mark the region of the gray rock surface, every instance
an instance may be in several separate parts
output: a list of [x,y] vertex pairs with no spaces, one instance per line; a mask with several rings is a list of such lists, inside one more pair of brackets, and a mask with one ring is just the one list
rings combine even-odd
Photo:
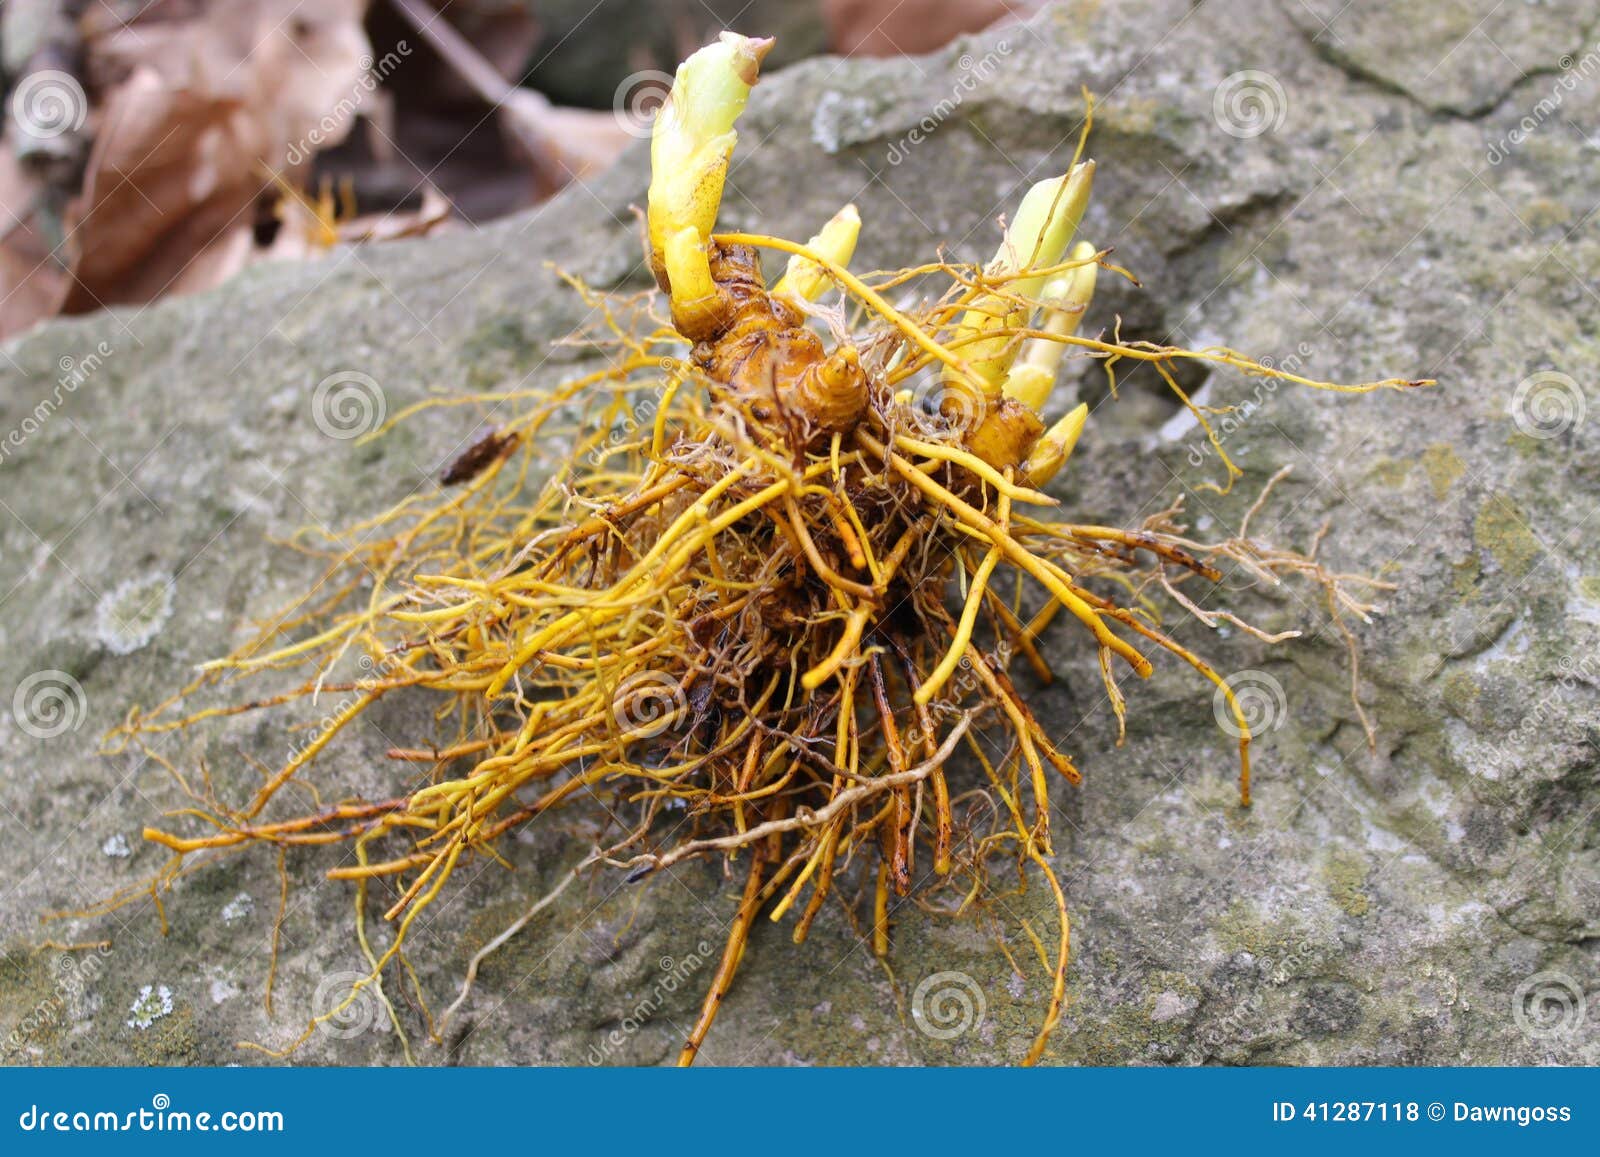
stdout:
[[[1230,740],[1215,727],[1208,688],[1171,663],[1130,693],[1130,737],[1118,750],[1089,656],[1064,634],[1056,656],[1066,678],[1034,701],[1079,757],[1087,782],[1060,797],[1056,847],[1074,918],[1070,1005],[1046,1059],[1059,1063],[1594,1063],[1600,1060],[1600,760],[1600,545],[1600,294],[1596,207],[1600,62],[1588,6],[1426,0],[1397,15],[1378,1],[1068,4],[923,60],[807,62],[764,81],[751,104],[724,223],[803,237],[849,197],[866,218],[862,266],[904,265],[946,242],[959,257],[984,257],[1021,186],[1070,157],[1086,86],[1101,98],[1091,152],[1102,164],[1086,231],[1139,273],[1145,288],[1109,287],[1096,311],[1123,315],[1125,336],[1228,344],[1326,378],[1438,377],[1431,391],[1346,398],[1213,373],[1189,381],[1210,403],[1260,402],[1225,435],[1248,476],[1225,499],[1201,488],[1222,472],[1164,395],[1137,377],[1096,415],[1062,490],[1070,508],[1126,524],[1182,495],[1209,534],[1236,525],[1265,478],[1288,463],[1295,471],[1252,525],[1258,536],[1301,546],[1329,518],[1326,560],[1396,582],[1382,619],[1358,628],[1361,700],[1379,729],[1370,752],[1350,699],[1344,647],[1312,589],[1221,592],[1265,627],[1305,626],[1308,637],[1281,647],[1184,628],[1227,673],[1264,672],[1284,698],[1259,746],[1256,807],[1235,807]],[[313,576],[315,563],[269,542],[302,526],[341,527],[424,486],[484,417],[470,408],[438,411],[369,446],[326,437],[313,419],[313,387],[342,371],[368,375],[392,412],[424,395],[554,381],[576,354],[555,344],[586,312],[547,261],[606,286],[641,283],[632,217],[646,181],[642,147],[606,176],[534,213],[476,233],[343,253],[317,264],[257,268],[215,293],[49,326],[4,348],[0,376],[0,488],[0,1024],[10,1062],[257,1063],[240,1039],[281,1046],[360,964],[349,888],[320,878],[338,852],[293,859],[273,1011],[261,1002],[279,887],[271,855],[242,856],[185,879],[165,901],[167,935],[148,900],[106,917],[40,926],[41,911],[86,907],[161,863],[140,827],[183,796],[156,762],[96,756],[97,738],[133,705],[155,702]],[[890,981],[835,909],[798,951],[781,928],[763,927],[703,1055],[713,1063],[970,1063],[1015,1060],[1033,1036],[1047,987],[1018,922],[1046,918],[1039,887],[1005,901],[993,929],[898,913]],[[653,1063],[669,1059],[694,1013],[739,887],[692,865],[641,889],[602,875],[573,888],[487,965],[450,1053],[418,1041],[417,1015],[392,991],[420,1059],[469,1063]],[[556,881],[581,845],[553,822],[511,845],[519,870],[483,869],[429,917],[412,958],[436,1009],[452,995],[467,957]],[[175,738],[162,752],[242,786],[287,737],[254,720],[206,741]],[[404,1053],[369,997],[338,1032],[314,1035],[298,1060],[397,1064]],[[966,1031],[932,1036],[906,1010],[926,978],[975,1006]],[[367,758],[342,760],[336,793],[383,789],[382,734],[371,731]],[[113,942],[65,964],[42,940]],[[63,717],[41,706],[51,678],[68,689]]]

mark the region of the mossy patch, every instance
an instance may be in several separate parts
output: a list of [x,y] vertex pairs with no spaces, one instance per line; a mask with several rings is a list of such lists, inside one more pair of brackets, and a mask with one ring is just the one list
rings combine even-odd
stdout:
[[14,950],[0,957],[0,1014],[4,1015],[6,1028],[0,1038],[0,1063],[10,1065],[34,1062],[59,1063],[60,1043],[68,1025],[68,1011],[50,969],[50,957],[42,953]]
[[1441,442],[1430,445],[1422,454],[1421,461],[1435,499],[1440,500],[1445,498],[1454,482],[1465,473],[1466,466],[1450,444]]
[[180,1006],[171,1013],[164,1015],[145,1030],[130,1030],[132,1059],[138,1064],[148,1066],[193,1066],[202,1063],[192,1012],[188,1007]]
[[1536,563],[1543,552],[1542,544],[1529,528],[1527,515],[1513,500],[1502,494],[1493,493],[1481,505],[1474,522],[1474,543],[1482,550],[1486,551],[1510,577],[1519,578],[1527,574]]
[[[1201,989],[1187,974],[1171,971],[1159,971],[1151,974],[1144,1009],[1153,1021],[1160,1022],[1176,1019],[1186,1019],[1204,994]],[[1182,1012],[1173,1013],[1174,1004],[1182,1006]]]
[[1358,918],[1366,916],[1371,911],[1371,897],[1364,888],[1367,872],[1367,864],[1364,858],[1353,852],[1341,850],[1331,854],[1323,865],[1323,877],[1328,893],[1338,907],[1351,917]]
[[1537,197],[1525,203],[1522,211],[1531,228],[1535,230],[1563,227],[1571,222],[1572,213],[1568,207],[1558,200],[1548,197]]
[[1161,970],[1144,977],[1140,994],[1134,999],[1116,1005],[1101,1005],[1109,1011],[1103,1018],[1079,1025],[1074,1032],[1057,1037],[1062,1047],[1052,1053],[1052,1058],[1083,1064],[1121,1064],[1178,1060],[1189,1037],[1188,1024],[1204,993],[1190,977],[1180,972]]
[[1243,900],[1235,902],[1216,922],[1215,932],[1223,949],[1230,953],[1243,951],[1258,955],[1262,952],[1268,941],[1266,928],[1258,912]]
[[1275,978],[1275,984],[1302,972],[1321,954],[1316,933],[1294,918],[1270,922],[1249,902],[1241,900],[1234,903],[1217,921],[1213,928],[1219,944],[1227,953],[1248,952],[1262,963]]
[[1380,458],[1375,461],[1368,471],[1364,481],[1376,489],[1385,490],[1393,490],[1402,487],[1414,464],[1412,461],[1390,458]]
[[1446,706],[1457,716],[1464,719],[1476,718],[1483,695],[1483,689],[1470,671],[1461,668],[1448,672],[1441,680],[1440,688]]

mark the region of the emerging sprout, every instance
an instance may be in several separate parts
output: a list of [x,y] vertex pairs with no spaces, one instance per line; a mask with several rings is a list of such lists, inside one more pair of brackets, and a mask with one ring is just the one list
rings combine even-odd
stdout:
[[1043,434],[1031,452],[1022,472],[1029,482],[1036,486],[1042,486],[1054,479],[1072,452],[1081,434],[1088,415],[1087,403],[1080,403]]
[[734,139],[733,124],[742,111],[758,66],[773,42],[723,33],[719,43],[700,50],[680,67],[654,131],[648,219],[652,264],[669,296],[675,328],[694,344],[695,363],[758,421],[778,420],[786,425],[797,445],[808,445],[814,437],[844,432],[859,421],[867,405],[867,381],[856,349],[848,344],[829,354],[795,301],[818,297],[828,283],[824,265],[843,266],[852,254],[861,223],[853,205],[844,207],[813,241],[816,261],[797,254],[775,291],[767,292],[757,251],[749,245],[722,245],[711,239]]
[[[855,205],[848,204],[830,219],[823,229],[808,242],[807,248],[839,267],[848,266],[859,236],[861,221]],[[773,287],[773,293],[814,302],[833,285],[824,268],[808,258],[797,254],[789,258],[785,273]]]
[[1009,371],[1003,386],[1004,396],[1014,399],[1036,412],[1042,412],[1053,389],[1060,362],[1068,346],[1062,339],[1075,333],[1092,299],[1097,279],[1096,249],[1090,242],[1081,242],[1073,247],[1070,258],[1079,265],[1051,278],[1041,289],[1041,305],[1048,316],[1043,328],[1049,337],[1029,339]]
[[951,346],[962,362],[945,367],[945,381],[950,391],[945,408],[966,421],[968,448],[996,469],[1018,467],[1028,459],[1044,430],[1033,396],[1049,393],[1042,369],[1027,373],[1030,380],[1013,391],[1005,387],[1020,344],[1018,333],[1029,326],[1051,268],[1059,264],[1087,206],[1094,173],[1094,161],[1084,161],[1060,177],[1039,182],[1028,190],[985,276],[991,287],[978,294],[964,313]]
[[[1092,186],[1094,161],[1084,161],[1063,176],[1036,183],[1027,191],[996,255],[984,273],[997,287],[981,296],[965,314],[956,335],[963,356],[990,396],[996,396],[1016,353],[1015,329],[1025,326],[1034,309],[1025,299],[1037,296],[1047,274],[1022,275],[1028,270],[1044,270],[1059,263],[1083,215]],[[980,337],[984,333],[1004,330],[990,337]]]
[[754,39],[723,31],[718,42],[698,50],[679,66],[668,98],[658,113],[652,135],[652,180],[648,196],[651,263],[659,284],[687,309],[714,292],[705,249],[719,209],[728,165],[738,137],[732,126],[742,112],[761,63],[773,44],[772,39]]

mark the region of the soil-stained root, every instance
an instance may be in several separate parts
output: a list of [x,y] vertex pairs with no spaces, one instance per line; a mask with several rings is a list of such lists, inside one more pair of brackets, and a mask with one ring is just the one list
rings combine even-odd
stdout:
[[707,248],[714,287],[713,303],[697,302],[691,311],[672,310],[676,329],[695,344],[692,355],[696,366],[737,405],[746,406],[755,422],[780,424],[791,432],[791,445],[810,446],[819,435],[849,432],[862,420],[868,404],[868,382],[855,346],[843,344],[829,354],[820,335],[806,325],[806,315],[783,294],[766,291],[759,255],[753,246],[710,241]]
[[[131,715],[111,745],[136,744],[170,770],[190,804],[145,835],[174,854],[160,873],[100,909],[163,894],[199,864],[260,843],[288,852],[333,843],[354,849],[329,875],[355,882],[358,938],[371,970],[344,1003],[373,988],[405,1037],[391,992],[401,990],[435,1040],[444,1041],[406,954],[409,929],[464,862],[506,865],[499,840],[527,822],[560,812],[589,850],[559,885],[604,862],[641,881],[689,860],[709,860],[744,880],[724,951],[680,1060],[692,1062],[733,984],[757,920],[789,921],[799,943],[831,898],[888,969],[894,921],[911,911],[986,919],[1019,970],[1043,969],[1045,998],[1029,1063],[1041,1057],[1061,1015],[1070,942],[1065,898],[1051,859],[1052,788],[1080,771],[1029,704],[1055,678],[1040,639],[1059,617],[1075,628],[1119,725],[1126,713],[1121,676],[1150,674],[1153,656],[1179,659],[1211,684],[1237,738],[1241,802],[1250,799],[1250,725],[1227,681],[1162,621],[1226,622],[1276,643],[1206,598],[1226,567],[1269,586],[1294,577],[1319,586],[1347,642],[1346,616],[1368,617],[1375,582],[1251,538],[1192,539],[1176,505],[1129,529],[1060,517],[1041,487],[1065,467],[1087,424],[1084,405],[1047,420],[1063,353],[1097,361],[1115,388],[1120,363],[1148,364],[1183,397],[1168,367],[1186,359],[1345,393],[1421,384],[1400,379],[1346,386],[1306,379],[1222,348],[1194,351],[1079,334],[1099,274],[1120,271],[1088,241],[1073,242],[1095,171],[1087,160],[1027,192],[993,261],[857,276],[847,268],[862,221],[847,205],[805,245],[763,235],[713,232],[739,116],[770,42],[727,34],[683,63],[655,130],[648,222],[649,260],[671,311],[666,325],[655,298],[601,299],[578,283],[604,328],[576,337],[607,357],[603,367],[554,388],[432,401],[428,407],[481,403],[498,423],[432,496],[414,496],[321,549],[328,570],[312,592],[163,705]],[[240,801],[157,750],[151,739],[259,710],[287,715],[304,703],[322,718]],[[412,718],[418,732],[389,748],[393,788],[354,799],[336,774],[357,720],[390,695],[409,705],[386,716],[386,733]],[[239,702],[234,680],[283,678],[292,683]],[[767,287],[760,251],[787,254],[783,276]],[[536,917],[548,895],[471,963]],[[392,931],[369,935],[369,899]],[[345,1006],[318,1012],[301,1041]],[[1204,430],[1212,411],[1189,405]]]

